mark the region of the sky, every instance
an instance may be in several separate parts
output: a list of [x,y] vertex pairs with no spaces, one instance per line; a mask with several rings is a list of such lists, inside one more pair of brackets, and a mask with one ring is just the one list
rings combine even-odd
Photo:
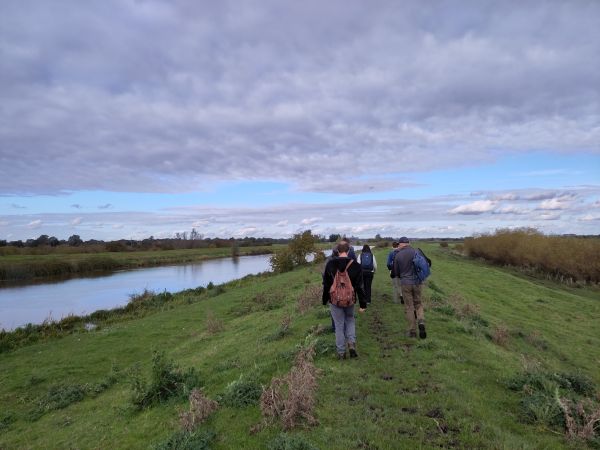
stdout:
[[75,233],[85,239],[138,239],[170,236],[194,228],[205,237],[288,237],[306,228],[325,235],[336,233],[358,236],[463,237],[504,228],[533,227],[550,234],[600,234],[600,4],[597,0],[461,1],[250,0],[246,1],[3,0],[0,9],[0,240],[30,239],[46,233],[64,240]]

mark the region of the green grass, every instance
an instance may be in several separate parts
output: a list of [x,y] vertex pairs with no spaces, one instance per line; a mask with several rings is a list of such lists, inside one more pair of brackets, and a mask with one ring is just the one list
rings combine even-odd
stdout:
[[[0,257],[0,281],[10,281],[88,273],[99,271],[110,271],[122,269],[143,267],[202,261],[204,260],[231,256],[232,252],[230,247],[224,248],[211,248],[176,250],[125,252],[79,253],[69,254],[23,255],[9,255]],[[282,245],[243,247],[238,248],[239,256],[271,253]]]
[[[402,307],[391,303],[391,283],[386,270],[379,270],[374,281],[373,305],[357,319],[358,359],[337,362],[331,349],[334,338],[330,333],[319,334],[320,347],[315,362],[320,371],[316,415],[320,425],[283,434],[276,424],[251,434],[250,429],[261,421],[259,405],[222,404],[199,430],[209,435],[215,434],[209,446],[216,449],[281,447],[285,440],[324,449],[440,448],[445,447],[505,449],[585,448],[585,442],[569,442],[559,428],[523,421],[522,393],[509,388],[510,381],[531,367],[547,373],[579,373],[600,387],[600,295],[594,288],[570,288],[464,258],[434,245],[420,245],[433,261],[426,313],[428,339],[419,341],[404,338],[405,325]],[[296,302],[307,289],[320,284],[320,267],[306,267],[276,276],[248,278],[228,284],[221,295],[190,294],[173,308],[152,311],[143,317],[109,324],[97,330],[24,346],[0,356],[0,448],[150,448],[165,442],[179,430],[178,413],[187,408],[187,401],[178,397],[140,411],[132,403],[128,371],[137,366],[149,378],[154,350],[162,351],[181,368],[196,368],[207,397],[221,399],[238,380],[254,380],[266,387],[273,376],[282,376],[290,370],[296,348],[317,325],[328,326],[329,318],[318,304],[302,315],[297,313]],[[60,385],[69,394],[68,387],[95,386],[107,379],[117,366],[118,380],[93,395],[76,391],[60,409],[46,409],[39,418],[30,416]],[[493,335],[497,326],[509,331],[501,346],[494,342]],[[278,334],[287,315],[292,316],[285,333]],[[388,250],[375,252],[382,267]],[[462,314],[458,305],[469,305],[470,314]],[[208,329],[216,319],[222,326]]]

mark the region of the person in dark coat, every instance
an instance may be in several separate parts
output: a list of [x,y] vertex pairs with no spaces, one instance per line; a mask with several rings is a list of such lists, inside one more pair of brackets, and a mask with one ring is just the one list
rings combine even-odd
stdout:
[[330,260],[327,264],[323,278],[323,288],[322,299],[323,305],[330,304],[330,311],[335,323],[336,348],[339,359],[346,359],[346,345],[348,346],[350,357],[357,357],[356,344],[356,336],[354,312],[354,304],[344,307],[339,307],[329,302],[331,299],[330,291],[337,273],[346,270],[351,282],[354,292],[355,298],[358,297],[360,307],[359,311],[363,313],[367,307],[363,285],[362,270],[359,264],[355,262],[352,258],[348,257],[349,244],[343,241],[338,244],[339,257]]

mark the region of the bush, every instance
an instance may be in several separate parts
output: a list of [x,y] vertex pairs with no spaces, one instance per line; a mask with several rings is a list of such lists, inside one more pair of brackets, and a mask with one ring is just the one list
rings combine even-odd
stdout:
[[241,375],[238,380],[233,381],[226,387],[225,391],[221,397],[220,402],[224,405],[234,407],[244,407],[257,404],[262,392],[262,387],[254,375],[245,376]]
[[206,397],[201,390],[194,388],[189,397],[190,406],[188,411],[180,413],[180,423],[183,429],[188,432],[191,433],[203,422],[219,407],[217,402]]
[[196,387],[200,387],[200,379],[199,375],[195,369],[191,368],[185,371],[176,366],[173,361],[167,360],[163,352],[154,352],[152,362],[151,376],[149,382],[142,378],[139,372],[139,368],[134,368],[130,375],[130,380],[132,388],[132,402],[137,408],[142,409],[152,406],[157,403],[162,403],[173,397],[179,397],[187,395]]
[[546,236],[534,229],[527,228],[516,230],[497,230],[493,235],[483,235],[473,238],[466,239],[464,244],[467,254],[474,257],[480,257],[499,264],[519,267],[534,272],[540,272],[560,281],[595,283],[600,282],[600,239],[594,238],[586,238],[551,236]]
[[271,257],[270,260],[270,264],[274,272],[278,273],[282,273],[291,271],[294,267],[294,259],[292,254],[289,249],[284,249],[276,251]]

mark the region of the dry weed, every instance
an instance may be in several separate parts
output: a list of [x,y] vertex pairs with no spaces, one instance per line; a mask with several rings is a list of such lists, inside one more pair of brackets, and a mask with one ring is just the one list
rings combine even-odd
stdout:
[[206,314],[205,325],[207,333],[212,335],[224,330],[224,325],[223,321],[217,318],[212,311],[208,310]]
[[315,351],[315,344],[313,343],[300,350],[296,357],[295,364],[286,376],[272,379],[270,386],[264,390],[260,400],[261,410],[264,420],[271,423],[279,418],[284,429],[289,430],[304,422],[310,425],[315,425],[317,421],[314,415],[318,371],[313,362]]
[[189,397],[190,408],[189,411],[181,412],[179,416],[181,425],[184,430],[188,432],[193,432],[198,426],[200,424],[205,421],[208,416],[218,408],[218,403],[204,396],[203,392],[195,387],[192,391]]
[[567,436],[571,439],[576,439],[591,440],[595,438],[597,433],[597,429],[600,429],[600,407],[588,399],[581,400],[576,403],[568,399],[560,398],[557,391],[556,399],[564,414],[565,419],[566,431]]
[[493,331],[492,336],[492,341],[496,344],[502,346],[506,346],[508,343],[510,335],[508,328],[504,325],[497,325]]
[[299,295],[297,302],[297,310],[300,314],[304,314],[315,307],[321,305],[322,289],[319,285],[310,285]]

